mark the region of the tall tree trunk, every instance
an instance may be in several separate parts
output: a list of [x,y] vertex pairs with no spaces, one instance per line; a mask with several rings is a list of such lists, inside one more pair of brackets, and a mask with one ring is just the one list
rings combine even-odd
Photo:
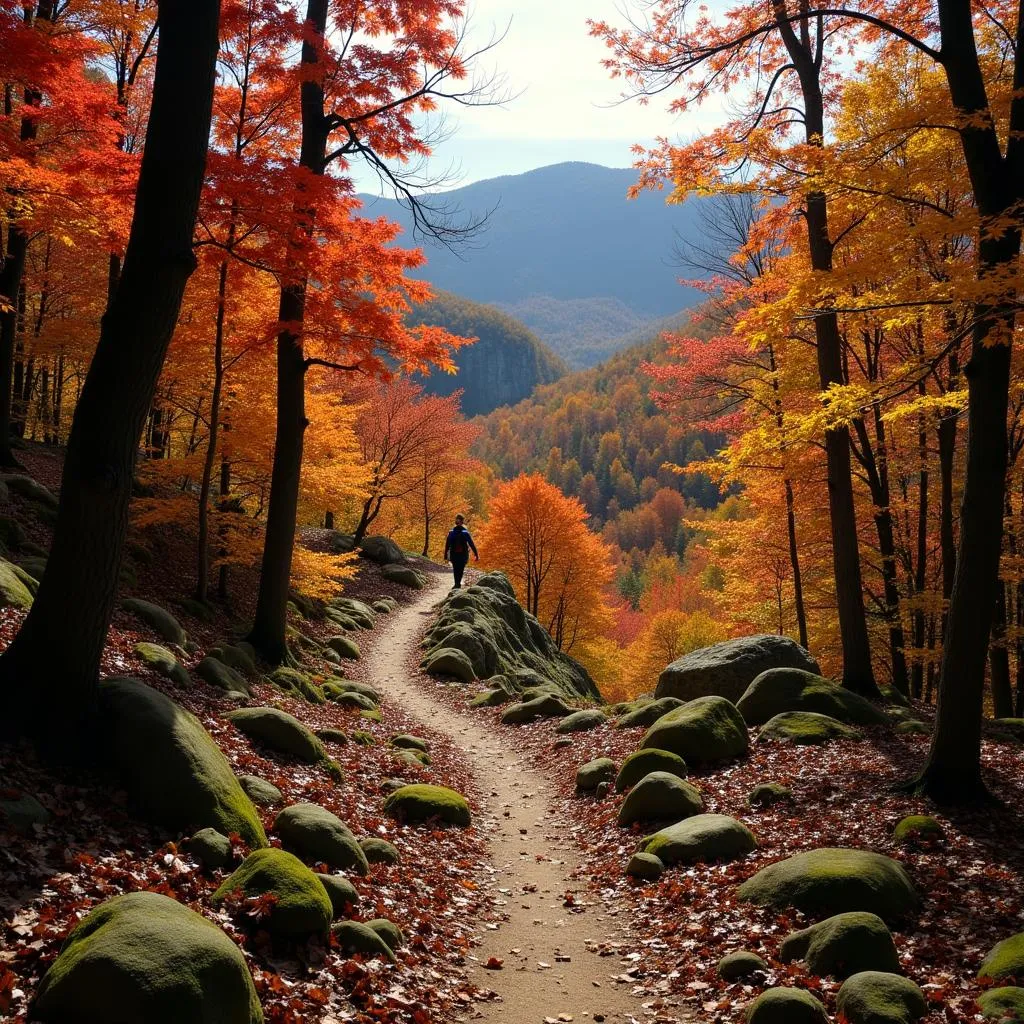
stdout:
[[[916,655],[912,671],[912,690],[914,697],[920,699],[923,691],[923,676],[924,668],[923,651],[925,639],[925,612],[920,603],[923,598],[927,577],[927,555],[929,488],[928,451],[927,442],[928,438],[926,418],[921,414],[918,438],[919,469],[918,480],[919,497],[918,504],[916,557],[914,583],[914,591],[918,601],[913,620],[913,639]],[[925,395],[925,385],[923,380],[918,390]],[[923,359],[923,350],[919,354]]]
[[995,612],[993,618],[989,657],[990,665],[990,679],[994,718],[1013,717],[1013,695],[1010,676],[1009,654],[1006,642],[1007,613],[1006,586],[1002,579],[997,583]]
[[[843,685],[855,692],[870,697],[881,697],[874,678],[865,610],[853,489],[849,430],[844,424],[826,432],[824,442],[826,452],[827,474],[836,599],[843,655]],[[804,103],[805,136],[810,146],[821,146],[825,135],[824,104],[820,78],[820,67],[808,43],[798,37],[793,23],[781,3],[776,5],[776,23],[799,79]],[[819,313],[814,320],[819,383],[823,392],[844,382],[842,343],[836,313],[827,310]],[[823,192],[811,192],[805,196],[805,218],[808,234],[808,250],[812,268],[824,275],[831,274],[833,267],[833,243],[830,237],[827,200]],[[809,41],[809,27],[805,21],[801,27]]]
[[805,649],[809,648],[806,615],[804,602],[801,571],[798,552],[795,521],[794,496],[790,478],[785,478],[785,490],[787,514],[787,530],[790,560],[793,577],[794,597],[800,643]]
[[[225,527],[223,523],[219,528],[219,556],[222,560],[218,575],[218,597],[223,602],[227,602],[229,595],[229,569],[225,560],[227,553]],[[230,502],[231,478],[231,464],[227,458],[222,458],[220,470],[219,504],[222,514],[227,512]],[[229,425],[226,421],[223,427],[225,432],[229,430]]]
[[98,345],[76,410],[68,446],[52,547],[34,604],[16,638],[0,660],[0,678],[6,703],[4,722],[34,735],[50,750],[61,755],[95,752],[87,720],[93,712],[101,657],[117,593],[137,446],[177,319],[186,283],[195,266],[192,241],[204,171],[210,126],[218,36],[219,0],[160,0],[160,46],[153,85],[153,101],[122,278],[115,299],[103,317]]
[[[968,442],[959,545],[940,675],[937,716],[928,758],[916,787],[940,803],[970,803],[986,793],[980,769],[981,731],[986,656],[998,580],[1008,448],[1006,431],[1015,295],[1009,286],[1005,293],[975,305],[970,359],[965,369],[968,385]],[[938,0],[943,63],[954,106],[962,117],[961,142],[978,209],[983,219],[1002,217],[1020,201],[1024,186],[1024,20],[1018,19],[1009,137],[1005,159],[992,118],[975,42],[971,5],[964,0]],[[997,234],[981,230],[977,244],[977,272],[980,283],[1011,279],[1020,253],[1020,229],[1010,227]]]
[[[940,541],[942,560],[943,599],[947,606],[942,618],[942,637],[945,642],[948,614],[948,603],[951,597],[956,567],[956,540],[954,526],[953,493],[957,427],[959,415],[959,410],[948,410],[941,415],[938,428],[940,480]],[[956,350],[950,353],[948,363],[949,381],[947,387],[948,391],[956,390],[959,385],[959,356]]]

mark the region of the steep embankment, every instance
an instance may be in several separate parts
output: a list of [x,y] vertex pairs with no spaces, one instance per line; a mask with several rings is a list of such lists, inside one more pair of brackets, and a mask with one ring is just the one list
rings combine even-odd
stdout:
[[458,369],[455,374],[436,373],[423,379],[424,388],[433,394],[447,395],[458,389],[463,391],[461,406],[464,413],[469,416],[487,413],[500,406],[513,404],[530,395],[537,386],[553,382],[566,372],[566,366],[524,324],[493,306],[483,305],[447,292],[439,292],[432,302],[416,307],[410,317],[412,322],[444,327],[456,335],[477,338],[474,344],[461,350],[456,357]]

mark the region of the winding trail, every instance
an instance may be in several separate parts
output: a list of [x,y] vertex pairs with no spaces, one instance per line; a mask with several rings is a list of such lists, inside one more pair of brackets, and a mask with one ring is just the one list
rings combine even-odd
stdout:
[[[387,621],[387,632],[366,660],[371,680],[387,698],[400,701],[403,710],[434,731],[446,735],[461,748],[471,763],[484,800],[475,824],[487,835],[496,891],[504,921],[496,930],[485,928],[470,979],[476,986],[497,992],[497,999],[471,1005],[460,1019],[518,1024],[541,1024],[547,1020],[603,1021],[627,1024],[643,1016],[637,999],[630,995],[631,985],[613,980],[625,970],[617,957],[601,957],[592,949],[615,938],[616,922],[597,904],[588,904],[589,895],[570,876],[578,861],[577,851],[553,812],[554,788],[522,755],[503,746],[503,734],[437,700],[407,672],[407,664],[447,587],[446,577],[433,579],[418,600],[395,611]],[[490,970],[483,967],[491,956],[504,962],[501,970]],[[566,906],[569,891],[577,897]]]

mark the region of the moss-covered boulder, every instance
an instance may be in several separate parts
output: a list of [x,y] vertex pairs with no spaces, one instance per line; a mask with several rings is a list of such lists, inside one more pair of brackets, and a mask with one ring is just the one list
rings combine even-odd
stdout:
[[6,790],[0,792],[0,827],[27,834],[31,833],[35,825],[44,826],[50,822],[52,815],[37,799],[29,794]]
[[361,847],[348,827],[332,812],[314,803],[302,803],[287,807],[278,814],[273,825],[273,831],[280,837],[285,848],[310,862],[323,863],[334,869],[353,870],[360,874],[367,874],[369,870],[367,859]]
[[470,702],[470,706],[475,708],[484,707],[497,707],[506,704],[511,700],[511,696],[503,689],[497,688],[482,691],[475,696]]
[[55,511],[58,506],[58,499],[50,490],[30,476],[21,474],[13,474],[0,477],[3,484],[10,493],[15,494],[33,503]]
[[414,784],[403,787],[388,795],[384,803],[385,812],[399,820],[411,823],[421,823],[436,820],[462,827],[468,827],[472,821],[469,805],[464,796],[448,788],[426,784]]
[[424,753],[428,753],[430,748],[428,742],[420,737],[408,734],[401,734],[393,737],[390,741],[391,745],[398,748],[416,750]]
[[927,1014],[927,1004],[924,994],[914,982],[895,974],[876,971],[865,971],[853,975],[844,982],[837,996],[837,1010],[848,1024],[911,1024]]
[[[21,523],[16,519],[5,516],[0,516],[0,550],[17,551],[27,542],[28,537]],[[0,503],[7,500],[0,492]]]
[[393,951],[400,949],[405,943],[405,936],[399,927],[393,922],[384,918],[377,918],[365,922],[366,926],[377,933]]
[[647,881],[656,881],[664,871],[665,866],[663,861],[656,855],[642,851],[638,851],[633,853],[626,867],[626,874],[631,877]]
[[100,1021],[135,1024],[261,1024],[263,1016],[248,966],[240,949],[220,928],[175,900],[154,892],[138,892],[115,897],[97,907],[76,926],[40,983],[32,1009],[32,1019],[49,1024],[93,1024]]
[[258,814],[234,775],[229,762],[197,718],[163,694],[135,679],[106,679],[98,685],[100,740],[97,746],[111,764],[138,810],[151,821],[186,832],[209,826],[226,835],[237,833],[252,846],[266,846],[266,838]]
[[842,978],[864,971],[876,971],[900,973],[901,968],[894,940],[884,921],[874,913],[850,912],[834,916],[805,929],[790,934],[783,940],[779,958],[784,962],[803,960],[814,975]]
[[664,772],[653,772],[641,779],[628,793],[620,808],[617,822],[621,826],[627,826],[635,822],[671,820],[676,821],[702,813],[703,801],[699,792],[694,786],[672,774]]
[[934,843],[944,838],[945,833],[943,827],[934,817],[927,815],[909,815],[900,820],[894,828],[893,835],[896,842],[902,845],[910,845],[916,843]]
[[767,669],[785,666],[819,672],[817,664],[806,651],[788,637],[766,634],[737,638],[693,651],[674,661],[661,672],[655,694],[656,698],[671,696],[687,700],[710,695],[722,696],[735,703],[755,677]]
[[361,556],[382,565],[394,564],[399,565],[407,562],[406,556],[398,544],[390,538],[382,535],[372,535],[363,538],[359,548],[359,552]]
[[231,842],[229,838],[211,828],[205,828],[196,833],[186,841],[185,846],[189,853],[196,857],[207,867],[214,869],[220,868],[230,863],[232,856]]
[[739,898],[777,909],[792,907],[812,916],[827,917],[846,912],[861,911],[875,914],[887,922],[899,920],[918,907],[918,895],[906,871],[899,862],[880,854],[863,850],[839,848],[822,848],[803,852],[762,869],[739,888]]
[[121,603],[123,609],[131,614],[151,629],[165,641],[184,647],[187,642],[187,635],[176,618],[167,610],[151,602],[136,598],[126,598]]
[[602,711],[595,709],[587,709],[572,713],[564,717],[555,728],[556,732],[562,734],[587,731],[602,727],[607,724],[607,718]]
[[783,742],[798,745],[815,745],[838,739],[854,740],[860,738],[860,733],[836,719],[815,712],[795,711],[777,714],[761,727],[758,737],[758,742]]
[[188,672],[171,651],[161,645],[150,642],[140,642],[135,645],[134,651],[145,665],[164,678],[168,678],[180,686],[187,687],[192,683]]
[[379,837],[370,837],[360,841],[360,845],[369,863],[381,863],[391,865],[397,864],[400,859],[399,850],[391,843]]
[[698,814],[665,828],[642,840],[639,847],[642,851],[656,855],[667,865],[683,863],[688,864],[712,861],[730,861],[738,859],[753,851],[757,845],[754,835],[746,826],[729,816],[718,814]]
[[392,949],[377,931],[362,923],[353,921],[343,921],[334,926],[333,933],[341,949],[347,953],[371,957],[379,957],[393,962],[396,958]]
[[979,979],[990,979],[996,982],[1010,980],[1024,980],[1024,931],[997,943],[985,958],[980,967],[977,975]]
[[747,796],[747,802],[752,807],[767,807],[780,802],[791,802],[793,798],[793,793],[791,789],[779,783],[770,782],[756,785]]
[[31,608],[34,599],[33,592],[26,581],[28,574],[12,563],[0,558],[0,607],[12,607],[24,610]]
[[195,667],[196,674],[210,685],[229,693],[249,696],[251,692],[248,682],[242,674],[225,663],[210,656],[206,656]]
[[418,590],[422,590],[426,584],[426,577],[410,566],[397,564],[388,564],[383,566],[381,571],[384,579]]
[[930,735],[931,730],[925,722],[914,719],[908,719],[903,721],[898,722],[895,727],[896,732],[902,735]]
[[1001,987],[987,990],[978,997],[977,1002],[982,1016],[987,1019],[1014,1021],[1024,1021],[1024,987]]
[[341,659],[354,660],[358,660],[361,655],[360,649],[358,643],[350,637],[343,635],[340,635],[329,638],[325,643],[325,647],[335,652]]
[[665,750],[680,755],[689,765],[705,765],[745,757],[750,749],[746,724],[734,704],[721,696],[706,696],[691,701],[663,716],[649,728],[641,743],[641,747]]
[[477,677],[471,659],[463,652],[451,647],[439,647],[432,651],[423,661],[421,667],[428,673],[434,675],[452,676],[461,681],[467,683],[473,682]]
[[726,955],[719,960],[716,971],[719,977],[730,983],[743,980],[755,974],[768,971],[768,964],[758,955],[750,951],[738,950]]
[[375,622],[375,613],[373,608],[365,602],[351,597],[340,597],[332,600],[329,605],[328,610],[336,610],[349,617],[362,629],[373,629]]
[[243,646],[225,642],[223,642],[207,650],[207,655],[220,661],[244,675],[253,675],[256,670],[255,659],[248,645]]
[[266,680],[279,689],[291,695],[315,704],[323,704],[326,699],[323,691],[308,674],[292,667],[280,666],[267,675]]
[[326,757],[322,744],[304,725],[291,715],[278,709],[266,707],[237,709],[224,715],[242,732],[275,752],[285,754],[305,763],[319,763]]
[[531,700],[511,705],[505,709],[500,718],[501,723],[507,725],[515,725],[526,724],[544,718],[565,717],[571,711],[562,698],[552,693],[547,693],[536,697]]
[[631,706],[617,718],[615,724],[617,728],[649,727],[664,715],[678,707],[682,706],[683,701],[674,697],[665,697],[657,700],[646,701],[638,706]]
[[242,789],[254,804],[266,807],[282,802],[284,798],[279,788],[266,780],[253,775],[241,775],[237,777]]
[[606,757],[595,759],[584,764],[578,769],[576,777],[576,787],[578,792],[594,792],[601,783],[610,781],[615,778],[617,770],[615,762]]
[[281,849],[269,848],[255,851],[221,884],[211,898],[215,904],[234,898],[252,899],[267,895],[274,897],[267,916],[258,926],[266,927],[275,941],[291,942],[304,940],[312,935],[327,936],[333,915],[330,898],[319,878],[295,856]]
[[615,790],[622,792],[653,772],[666,772],[684,780],[688,774],[686,762],[677,754],[657,748],[647,747],[633,752],[626,757],[615,779]]
[[825,1007],[815,998],[802,989],[778,987],[769,989],[762,993],[748,1005],[745,1018],[747,1024],[828,1024],[828,1017]]
[[887,725],[888,718],[882,709],[864,698],[818,674],[793,668],[776,668],[762,673],[755,678],[740,698],[737,705],[748,726],[761,725],[782,712],[813,712],[831,717],[847,724],[868,725]]
[[379,705],[381,701],[380,693],[371,685],[363,682],[335,677],[331,677],[323,683],[323,692],[329,701],[337,701],[343,694],[355,692],[365,696],[373,705]]
[[346,916],[359,904],[360,898],[358,892],[348,878],[342,874],[336,874],[316,873],[316,877],[322,884],[329,897],[335,919]]
[[889,704],[906,709],[911,708],[911,703],[907,695],[904,694],[895,687],[890,685],[879,685],[879,689],[883,697]]
[[377,712],[377,705],[366,695],[356,691],[346,691],[333,698],[333,702],[343,707],[353,708],[362,712]]

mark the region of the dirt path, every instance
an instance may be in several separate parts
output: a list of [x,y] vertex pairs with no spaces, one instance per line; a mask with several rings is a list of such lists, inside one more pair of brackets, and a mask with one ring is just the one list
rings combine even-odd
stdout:
[[[570,877],[578,856],[552,811],[553,793],[545,778],[517,754],[504,747],[502,734],[442,703],[409,676],[406,665],[447,586],[446,578],[432,582],[417,602],[399,609],[387,621],[387,634],[366,660],[371,679],[385,697],[399,701],[404,711],[456,742],[473,764],[486,803],[476,821],[488,837],[496,887],[504,905],[499,907],[506,918],[497,930],[484,929],[482,946],[472,952],[480,960],[470,979],[479,987],[496,991],[499,998],[469,1007],[463,1020],[501,1021],[507,1024],[542,1024],[547,1019],[627,1023],[643,1016],[637,1000],[629,994],[630,985],[612,980],[625,971],[618,957],[600,957],[590,949],[614,937],[616,923]],[[504,962],[502,970],[487,970],[483,966],[492,956]],[[569,891],[577,898],[566,906]]]

